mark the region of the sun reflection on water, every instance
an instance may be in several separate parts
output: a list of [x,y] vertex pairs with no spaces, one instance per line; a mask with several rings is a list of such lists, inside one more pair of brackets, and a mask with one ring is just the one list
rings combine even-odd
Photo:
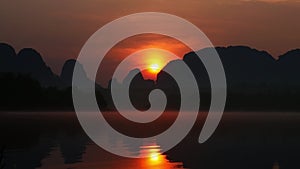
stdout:
[[161,153],[161,149],[159,145],[153,144],[152,145],[142,146],[140,148],[140,152],[141,156],[145,157],[147,157],[142,160],[142,168],[153,169],[165,169],[178,168],[182,168],[182,163],[171,163],[171,162],[167,160],[166,155],[164,155]]
[[156,144],[146,144],[145,146],[141,146],[138,153],[144,158],[125,158],[113,155],[101,149],[95,145],[87,145],[86,152],[83,157],[81,162],[75,163],[65,164],[61,154],[58,148],[54,149],[47,158],[42,161],[42,166],[38,169],[53,169],[51,168],[60,169],[70,168],[91,169],[121,169],[119,168],[126,169],[183,169],[183,162],[177,162],[169,161],[165,155],[161,153],[161,147]]

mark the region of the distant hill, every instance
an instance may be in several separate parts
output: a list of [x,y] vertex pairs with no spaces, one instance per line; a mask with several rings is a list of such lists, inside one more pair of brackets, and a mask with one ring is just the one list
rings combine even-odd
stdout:
[[[233,90],[234,92],[248,94],[252,94],[256,92],[263,93],[270,91],[275,92],[274,90],[279,91],[287,91],[290,85],[294,86],[293,90],[300,90],[300,79],[298,76],[300,72],[300,50],[292,50],[283,55],[279,56],[278,60],[274,59],[271,55],[264,51],[258,51],[258,50],[243,46],[231,46],[229,47],[217,47],[216,49],[219,54],[221,60],[225,71],[227,83],[229,90]],[[209,87],[208,75],[205,68],[199,58],[193,53],[186,54],[183,59],[186,62],[193,72],[201,86],[205,88]],[[210,48],[206,48],[197,52],[198,55],[202,57],[207,57],[209,52]]]
[[[9,109],[18,110],[31,109],[33,110],[38,109],[42,109],[46,110],[51,109],[73,109],[72,96],[72,91],[71,91],[73,71],[76,61],[77,60],[69,60],[65,63],[60,76],[53,73],[51,69],[46,64],[39,53],[33,49],[29,48],[22,49],[19,53],[15,52],[14,48],[9,45],[4,43],[0,43],[0,91],[1,95],[0,100],[0,109]],[[95,84],[96,88],[96,95],[100,105],[104,107],[106,104],[103,97],[108,95],[106,90],[97,84]],[[91,81],[86,77],[86,81],[90,83],[95,83]],[[86,75],[82,66],[82,74],[86,76]]]
[[[231,46],[227,47],[215,47],[223,64],[227,81],[228,90],[227,109],[239,109],[243,110],[260,109],[291,110],[300,109],[297,101],[300,97],[300,49],[291,50],[275,59],[271,55],[264,51],[260,51],[244,46]],[[76,60],[71,59],[66,61],[59,76],[53,73],[44,61],[39,53],[33,49],[29,48],[22,49],[18,53],[9,45],[4,43],[0,43],[0,79],[4,86],[3,80],[8,79],[15,83],[19,80],[23,84],[25,79],[31,78],[33,80],[28,85],[41,91],[39,97],[51,98],[49,102],[56,97],[54,93],[63,91],[68,93],[66,97],[70,105],[71,101],[71,90],[73,71]],[[178,86],[172,77],[163,71],[158,73],[156,82],[149,80],[144,80],[142,73],[138,70],[133,70],[125,79],[123,83],[130,83],[130,95],[133,105],[140,110],[144,110],[149,108],[148,95],[150,91],[156,88],[164,90],[168,99],[167,109],[178,109],[180,102],[180,95]],[[201,108],[206,109],[210,104],[210,83],[208,75],[204,66],[194,51],[185,55],[182,60],[173,61],[166,65],[167,66],[178,61],[184,61],[189,67],[193,73],[197,81],[201,97]],[[110,94],[110,88],[106,89],[95,83],[98,92],[99,99],[112,108],[114,108]],[[214,48],[206,48],[195,52],[201,57],[209,57],[209,52]],[[132,81],[128,82],[131,73],[136,74]],[[81,72],[86,76],[83,67]],[[95,82],[91,81],[86,77],[90,84]],[[19,84],[14,87],[21,89]],[[13,85],[6,84],[6,88]],[[40,87],[35,86],[37,81]]]
[[[227,109],[239,109],[244,110],[259,109],[292,110],[299,109],[300,107],[296,101],[300,99],[300,80],[299,76],[300,72],[300,50],[298,49],[290,51],[285,54],[280,56],[277,60],[265,51],[260,51],[244,46],[230,46],[228,47],[215,47],[218,53],[222,62],[225,72],[228,90]],[[208,75],[204,66],[201,61],[195,53],[194,51],[184,56],[183,60],[191,69],[198,83],[200,91],[203,107],[208,107],[210,100],[210,83]],[[196,52],[201,57],[209,57],[209,53],[212,48],[207,48]],[[158,79],[162,79],[163,73],[159,73]],[[167,81],[163,83],[169,83]]]
[[16,54],[15,50],[10,46],[6,44],[1,43],[0,46],[0,72],[10,72],[22,74],[31,76],[32,78],[37,80],[43,86],[48,87],[53,86],[51,87],[56,87],[61,86],[61,82],[58,76],[53,73],[52,71],[46,64],[39,53],[33,49],[29,48],[22,49],[19,53]]
[[[299,76],[300,72],[300,50],[298,49],[290,51],[285,54],[280,56],[277,60],[265,51],[260,51],[244,46],[231,46],[227,47],[216,47],[224,68],[228,87],[227,110],[235,109],[244,110],[262,109],[275,110],[296,110],[300,109],[300,105],[295,101],[300,99],[300,80]],[[210,81],[206,69],[196,53],[201,57],[209,57],[209,54],[212,48],[208,48],[195,52],[190,52],[183,57],[183,61],[187,64],[192,71],[198,83],[201,99],[201,109],[207,109],[210,104]],[[158,88],[162,89],[166,92],[169,99],[168,101],[172,106],[169,108],[174,108],[180,104],[180,96],[179,89],[173,78],[163,71],[158,74],[156,83],[149,88]],[[138,82],[133,81],[132,84],[136,84]],[[170,63],[164,67],[168,67]]]

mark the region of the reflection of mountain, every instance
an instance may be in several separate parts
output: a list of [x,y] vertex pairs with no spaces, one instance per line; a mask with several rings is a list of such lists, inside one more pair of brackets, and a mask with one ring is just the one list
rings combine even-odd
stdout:
[[[253,49],[243,46],[217,47],[216,49],[219,54],[224,67],[227,80],[228,92],[227,108],[233,108],[252,109],[250,108],[296,109],[300,108],[296,102],[297,98],[300,97],[300,80],[297,76],[300,72],[300,49],[290,51],[276,59],[266,52]],[[63,106],[67,102],[70,107],[72,104],[70,87],[72,82],[72,74],[76,60],[69,60],[65,62],[60,76],[55,75],[45,63],[39,53],[32,49],[23,49],[17,54],[11,46],[2,43],[0,46],[0,73],[2,81],[0,88],[2,94],[1,99],[1,103],[7,104],[7,107],[16,106],[13,101],[21,102],[25,99],[29,105],[37,102],[44,106],[51,104]],[[180,96],[178,86],[172,77],[166,73],[162,71],[157,75],[157,81],[144,80],[141,73],[137,70],[137,74],[133,79],[130,86],[130,92],[131,100],[135,107],[139,109],[147,109],[149,106],[148,95],[151,90],[157,88],[161,89],[166,92],[168,99],[167,109],[177,109],[180,102]],[[204,108],[208,107],[210,103],[210,83],[208,75],[205,68],[200,59],[192,52],[185,55],[183,60],[193,72],[198,84],[201,96],[201,107]],[[103,107],[107,103],[111,106],[112,101],[108,90],[103,88],[99,85],[95,84],[98,95]],[[209,57],[210,47],[196,52],[201,57]],[[93,81],[88,80],[82,66],[82,74],[88,83],[94,83]],[[35,99],[26,100],[27,95],[35,96]],[[170,66],[171,62],[165,67]],[[125,78],[125,83],[128,83]]]
[[[85,150],[86,145],[90,140],[85,134],[77,120],[75,113],[63,112],[65,113],[57,112],[52,112],[45,116],[33,113],[28,116],[28,114],[18,115],[14,114],[6,116],[2,114],[0,119],[1,123],[0,131],[1,135],[0,143],[0,147],[5,146],[6,150],[4,153],[4,157],[5,169],[11,169],[15,168],[26,169],[32,169],[37,168],[43,165],[41,161],[49,156],[54,147],[58,147],[64,160],[64,163],[74,163],[80,161]],[[15,117],[22,117],[23,118],[17,118]]]
[[[280,168],[287,169],[297,169],[299,165],[300,138],[298,133],[300,129],[299,120],[299,116],[292,113],[283,114],[281,113],[275,113],[271,115],[261,112],[255,114],[246,112],[242,115],[238,112],[225,114],[216,131],[212,138],[203,144],[198,144],[198,137],[205,119],[205,115],[201,113],[199,120],[185,139],[165,154],[170,161],[182,161],[185,168],[197,169],[199,168],[220,169],[271,169],[274,162],[279,162]],[[1,136],[0,143],[0,147],[5,146],[4,159],[5,169],[9,169],[60,168],[86,168],[90,169],[99,168],[125,168],[126,163],[120,157],[113,155],[102,149],[93,143],[85,133],[81,127],[74,112],[60,112],[26,113],[14,113],[0,114],[0,130]],[[121,145],[135,152],[130,143],[122,140],[112,137],[106,140],[113,145]],[[162,128],[165,121],[153,126],[153,130],[158,128]],[[136,165],[140,162],[136,159],[132,159],[131,164]],[[113,163],[115,167],[110,167],[109,162]],[[140,130],[138,127],[132,130]],[[71,163],[76,163],[73,165],[67,165]],[[58,151],[57,155],[54,151]]]

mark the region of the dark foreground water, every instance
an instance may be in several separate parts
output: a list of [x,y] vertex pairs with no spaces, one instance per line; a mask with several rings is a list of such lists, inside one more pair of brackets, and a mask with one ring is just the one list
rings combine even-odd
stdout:
[[[89,139],[81,128],[74,113],[70,112],[0,112],[0,146],[4,147],[3,158],[0,163],[5,164],[5,168],[9,169],[13,168],[28,169],[38,168],[43,169],[76,169],[132,169],[136,168],[141,169],[159,169],[180,168],[203,169],[293,169],[300,168],[300,113],[268,112],[226,112],[219,126],[213,136],[206,142],[202,144],[196,142],[206,115],[200,116],[190,134],[179,144],[171,150],[161,155],[159,145],[154,144],[141,147],[141,152],[149,154],[149,158],[137,159],[122,158],[111,154],[98,147]],[[168,127],[176,117],[173,112],[169,112],[170,115],[165,116],[167,120],[161,120],[151,127],[139,128],[133,125],[125,123],[117,118],[110,123],[120,129],[124,128],[128,132],[144,134],[150,133],[154,134]],[[119,146],[129,146],[120,142]]]

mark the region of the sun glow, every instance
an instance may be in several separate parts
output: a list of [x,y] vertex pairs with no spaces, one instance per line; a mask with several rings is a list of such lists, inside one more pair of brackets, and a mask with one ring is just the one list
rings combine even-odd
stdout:
[[153,161],[159,161],[159,155],[161,154],[157,153],[151,153],[150,156],[150,160]]
[[120,82],[122,82],[127,75],[133,70],[136,69],[140,70],[145,80],[156,80],[158,75],[164,68],[169,62],[175,60],[179,58],[173,53],[172,52],[161,49],[155,48],[151,48],[147,49],[143,49],[129,55],[126,59],[121,62],[123,63],[119,65],[115,71],[115,72],[119,72],[113,75],[115,79],[116,79]]
[[144,58],[143,62],[144,61],[145,70],[143,71],[143,75],[145,79],[147,79],[156,80],[157,76],[157,75],[166,65],[169,61],[173,60],[177,57],[174,57],[172,54],[162,50],[156,49],[151,49],[144,53],[145,60]]
[[158,73],[159,72],[161,68],[160,67],[157,63],[154,63],[149,66],[149,70],[153,73]]
[[141,149],[143,154],[146,155],[147,159],[147,165],[152,166],[162,165],[166,162],[163,155],[160,152],[160,146],[153,144],[155,145],[142,146]]
[[161,152],[161,147],[154,142],[154,143],[147,144],[140,147],[140,152],[142,157],[146,157],[145,158],[141,158],[141,166],[139,167],[135,167],[135,168],[154,169],[163,169],[180,168],[182,168],[178,166],[182,166],[182,163],[172,162],[168,161],[165,154],[164,156]]

